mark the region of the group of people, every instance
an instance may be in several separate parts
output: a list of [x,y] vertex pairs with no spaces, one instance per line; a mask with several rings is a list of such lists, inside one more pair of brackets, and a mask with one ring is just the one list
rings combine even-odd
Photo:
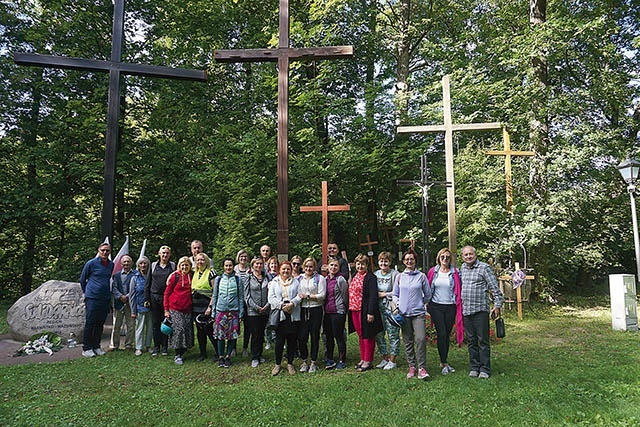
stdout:
[[[148,350],[152,356],[167,355],[170,348],[175,351],[174,362],[181,366],[186,350],[193,347],[196,336],[200,353],[199,360],[206,360],[208,341],[213,344],[214,358],[219,367],[229,367],[243,326],[243,355],[250,355],[252,368],[266,362],[262,352],[273,344],[275,360],[271,375],[281,373],[284,356],[288,373],[318,371],[320,361],[324,370],[347,368],[346,349],[347,332],[357,332],[360,355],[355,368],[359,373],[375,368],[389,370],[397,368],[401,336],[408,367],[407,378],[429,379],[426,362],[427,317],[435,325],[441,373],[446,375],[456,371],[448,362],[451,333],[455,324],[458,346],[467,338],[470,377],[489,378],[491,371],[490,361],[489,318],[499,316],[503,299],[495,275],[488,264],[478,261],[475,248],[466,245],[462,250],[462,265],[459,269],[452,265],[453,255],[449,249],[443,248],[437,253],[437,264],[424,274],[417,267],[417,254],[412,248],[402,254],[403,272],[393,269],[391,253],[383,252],[378,255],[378,271],[369,271],[370,259],[361,253],[354,260],[355,270],[352,274],[346,260],[339,255],[337,243],[328,244],[328,264],[319,266],[313,257],[303,259],[299,255],[280,263],[267,244],[262,246],[259,255],[252,258],[246,250],[239,251],[235,258],[224,258],[221,274],[217,274],[200,240],[191,242],[192,257],[183,256],[174,264],[169,246],[160,246],[158,260],[152,263],[144,256],[139,257],[134,270],[132,258],[127,255],[121,259],[122,270],[112,276],[113,264],[109,258],[111,246],[103,242],[98,249],[98,256],[85,264],[80,280],[86,303],[86,319],[83,341],[83,356],[92,357],[106,354],[100,347],[100,336],[112,302],[114,326],[109,349],[119,349],[122,324],[126,325],[125,348],[134,350],[138,357]],[[321,339],[326,343],[323,359],[319,360]],[[376,344],[382,360],[374,366]],[[293,364],[296,356],[303,360],[297,370]],[[494,308],[490,309],[490,292],[493,297]]]

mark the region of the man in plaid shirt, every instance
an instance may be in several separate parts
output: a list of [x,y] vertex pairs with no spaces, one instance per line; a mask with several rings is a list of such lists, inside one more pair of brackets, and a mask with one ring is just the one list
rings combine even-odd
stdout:
[[476,249],[471,246],[465,246],[462,250],[462,256],[464,263],[459,270],[462,284],[462,298],[464,327],[468,345],[470,364],[469,377],[487,379],[490,375],[490,355],[489,318],[490,306],[488,293],[490,289],[494,299],[494,308],[491,314],[493,318],[499,317],[503,299],[496,276],[489,265],[477,259]]

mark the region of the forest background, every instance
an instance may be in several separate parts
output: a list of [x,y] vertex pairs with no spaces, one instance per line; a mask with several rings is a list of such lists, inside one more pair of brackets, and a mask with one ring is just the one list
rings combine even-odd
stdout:
[[[508,266],[509,258],[523,263],[522,246],[528,251],[527,264],[536,274],[536,293],[543,297],[605,289],[607,273],[635,272],[629,198],[615,166],[628,155],[637,156],[640,125],[640,2],[633,0],[480,0],[431,1],[291,0],[291,47],[354,45],[354,59],[292,63],[290,75],[289,148],[290,254],[320,256],[320,214],[299,213],[299,205],[320,205],[320,181],[328,181],[331,204],[351,204],[351,212],[330,215],[331,236],[352,259],[368,236],[380,242],[374,249],[398,251],[400,238],[421,238],[421,190],[397,185],[396,179],[420,179],[420,155],[426,151],[431,179],[444,181],[444,135],[397,135],[395,126],[443,123],[441,78],[450,74],[453,123],[502,122],[510,129],[512,149],[536,151],[535,157],[513,158],[514,214],[506,213],[503,157],[485,155],[488,149],[503,149],[500,131],[454,133],[458,247],[473,243],[481,257]],[[260,245],[276,243],[276,119],[277,75],[274,63],[216,64],[213,49],[277,47],[278,0],[191,0],[187,1],[129,0],[126,5],[124,62],[208,70],[206,84],[124,76],[122,129],[117,162],[115,247],[130,235],[134,255],[146,238],[151,256],[162,243],[172,246],[175,255],[188,254],[189,241],[199,238],[217,262],[244,247],[255,254]],[[99,243],[108,74],[16,66],[12,52],[21,51],[105,60],[110,56],[113,4],[107,0],[0,1],[0,298],[14,299],[50,279],[77,281],[81,267]],[[429,191],[430,254],[447,244],[445,188],[434,186]]]

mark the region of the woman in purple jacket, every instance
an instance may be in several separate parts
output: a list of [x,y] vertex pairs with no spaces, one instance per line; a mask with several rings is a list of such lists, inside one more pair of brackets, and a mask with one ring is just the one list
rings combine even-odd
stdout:
[[431,297],[431,290],[426,276],[416,268],[417,253],[410,248],[403,255],[402,259],[406,269],[397,276],[393,291],[393,299],[405,320],[402,326],[402,337],[405,348],[406,357],[409,367],[407,378],[417,377],[424,380],[428,379],[429,375],[426,369],[426,305]]

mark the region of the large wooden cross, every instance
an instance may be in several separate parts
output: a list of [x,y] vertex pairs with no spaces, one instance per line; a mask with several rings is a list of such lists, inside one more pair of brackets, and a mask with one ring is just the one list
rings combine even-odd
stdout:
[[505,170],[506,192],[506,206],[508,214],[513,214],[513,192],[511,168],[511,156],[535,156],[535,151],[512,151],[510,145],[510,137],[506,127],[503,127],[503,136],[504,150],[490,150],[485,153],[492,155],[500,155],[505,156]]
[[327,248],[329,240],[328,221],[328,214],[331,210],[332,212],[341,211],[350,211],[350,205],[328,205],[328,190],[326,181],[322,181],[322,205],[318,206],[300,206],[300,212],[321,212],[322,214],[321,226],[322,232],[322,264],[327,264],[328,258],[328,253]]
[[446,182],[450,184],[447,188],[447,208],[449,248],[452,253],[452,263],[455,263],[457,251],[455,209],[455,188],[453,154],[453,131],[489,130],[500,129],[503,127],[501,123],[496,122],[464,124],[453,124],[451,114],[450,89],[450,77],[446,74],[442,79],[443,97],[444,125],[412,126],[400,126],[396,129],[399,134],[406,133],[420,133],[445,132],[445,150]]
[[206,81],[206,71],[202,70],[181,69],[141,64],[122,63],[122,56],[124,33],[124,18],[125,0],[114,0],[114,6],[111,57],[109,61],[35,54],[19,52],[14,53],[14,62],[19,65],[24,65],[109,73],[109,82],[105,158],[101,239],[107,237],[112,240],[114,218],[116,153],[119,134],[121,78],[121,74],[187,80]]
[[277,171],[277,251],[279,255],[287,255],[289,251],[288,203],[288,99],[289,77],[289,65],[291,61],[298,60],[336,59],[353,56],[353,46],[338,46],[307,48],[291,48],[289,44],[289,0],[279,0],[279,39],[278,48],[272,49],[249,49],[215,50],[214,55],[215,60],[221,62],[278,62],[278,90]]

